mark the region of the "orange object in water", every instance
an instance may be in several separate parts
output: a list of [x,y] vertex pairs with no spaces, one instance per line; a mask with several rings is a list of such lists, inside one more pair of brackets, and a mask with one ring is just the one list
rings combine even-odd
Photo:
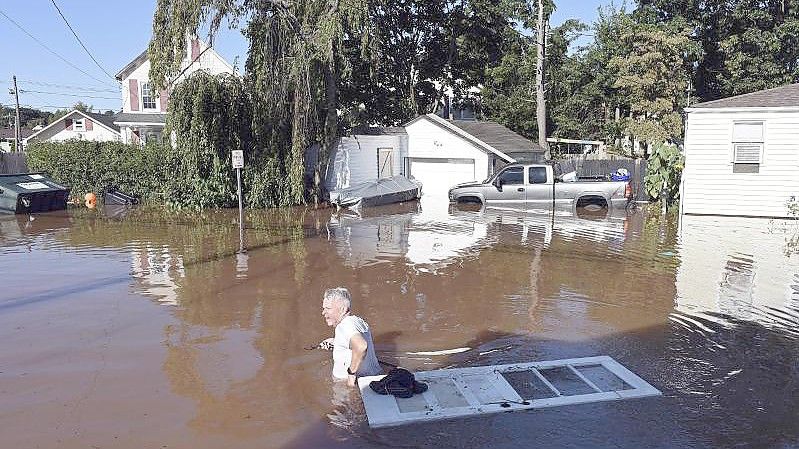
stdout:
[[85,194],[84,198],[85,200],[85,206],[88,208],[92,209],[96,207],[97,199],[95,194],[90,192],[90,193]]

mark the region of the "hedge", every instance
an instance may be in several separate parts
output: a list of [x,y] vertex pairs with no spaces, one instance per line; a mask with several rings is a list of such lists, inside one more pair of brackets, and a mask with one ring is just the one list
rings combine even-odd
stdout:
[[29,170],[47,172],[56,181],[71,187],[73,196],[81,196],[89,192],[102,192],[112,187],[139,197],[144,201],[162,202],[164,193],[163,187],[165,172],[164,163],[164,146],[159,144],[151,144],[143,146],[125,144],[118,142],[99,142],[79,140],[69,140],[61,142],[36,142],[27,147]]

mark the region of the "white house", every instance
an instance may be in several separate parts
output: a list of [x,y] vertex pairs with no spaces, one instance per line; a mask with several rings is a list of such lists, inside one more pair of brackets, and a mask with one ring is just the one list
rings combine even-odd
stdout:
[[[127,143],[144,143],[149,139],[160,139],[163,132],[168,107],[169,89],[157,92],[151,87],[149,80],[150,61],[145,50],[118,73],[115,77],[121,82],[122,104],[122,112],[112,115],[85,113],[75,110],[30,136],[25,142],[32,142],[49,140],[58,141],[73,139],[100,141],[118,140]],[[221,57],[214,49],[198,39],[187,37],[187,54],[181,66],[181,71],[177,77],[169,83],[171,87],[196,71],[202,70],[213,75],[224,73],[236,74],[234,68]]]
[[[398,175],[412,177],[422,182],[424,197],[445,197],[449,188],[457,183],[485,179],[497,169],[509,163],[518,162],[533,162],[543,160],[544,150],[529,140],[501,125],[490,121],[464,120],[448,120],[433,114],[418,116],[403,127],[391,128],[367,128],[356,131],[353,135],[340,138],[331,153],[327,172],[325,176],[325,187],[330,190],[348,187],[356,183]],[[311,165],[315,164],[316,148],[312,148],[308,151],[306,174],[311,175]]]
[[115,115],[111,115],[73,110],[25,139],[25,146],[31,143],[39,141],[63,141],[71,139],[98,141],[121,141],[121,135],[118,126],[114,124]]
[[[116,79],[121,82],[122,94],[122,112],[117,115],[114,122],[120,129],[123,143],[141,143],[153,138],[159,139],[163,131],[168,105],[169,89],[156,92],[149,80],[150,61],[146,50],[116,74]],[[213,75],[225,73],[235,74],[234,68],[227,62],[211,47],[196,38],[186,37],[187,47],[186,57],[181,65],[181,71],[175,79],[170,81],[171,87],[195,72],[201,70]]]
[[526,138],[495,122],[471,120],[448,120],[433,114],[426,114],[416,118],[404,125],[408,136],[408,155],[405,162],[406,174],[422,182],[424,196],[445,196],[450,187],[458,183],[485,179],[493,174],[495,170],[509,163],[518,162],[531,162],[543,160],[544,150]]
[[682,176],[681,193],[681,208],[683,214],[702,214],[763,217],[789,217],[787,203],[792,196],[799,198],[799,83],[699,104],[686,109],[685,169]]

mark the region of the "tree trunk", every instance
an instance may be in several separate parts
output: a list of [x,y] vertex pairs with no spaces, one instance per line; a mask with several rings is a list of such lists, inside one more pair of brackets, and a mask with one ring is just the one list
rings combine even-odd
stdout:
[[545,151],[545,159],[551,159],[551,156],[546,139],[547,132],[546,127],[546,110],[544,90],[544,69],[545,47],[545,33],[543,0],[538,0],[537,38],[536,42],[537,50],[536,73],[536,110],[538,130],[538,143]]

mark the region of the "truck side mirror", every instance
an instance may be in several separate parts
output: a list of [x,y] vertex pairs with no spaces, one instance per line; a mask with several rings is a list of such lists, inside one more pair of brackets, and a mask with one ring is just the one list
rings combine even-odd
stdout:
[[494,185],[496,186],[497,190],[501,192],[502,190],[503,182],[500,176],[495,180]]

